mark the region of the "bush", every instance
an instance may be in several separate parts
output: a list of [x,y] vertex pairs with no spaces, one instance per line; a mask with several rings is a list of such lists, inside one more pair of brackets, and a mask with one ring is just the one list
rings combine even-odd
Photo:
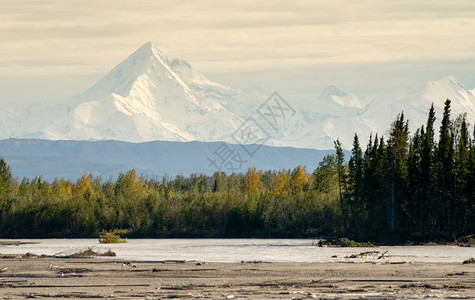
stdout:
[[351,240],[347,238],[340,238],[327,243],[330,245],[345,247],[375,247],[377,246],[370,242],[357,242],[353,240]]
[[103,244],[116,243],[126,243],[127,241],[127,239],[123,239],[117,234],[111,232],[107,232],[107,233],[100,234],[99,242]]

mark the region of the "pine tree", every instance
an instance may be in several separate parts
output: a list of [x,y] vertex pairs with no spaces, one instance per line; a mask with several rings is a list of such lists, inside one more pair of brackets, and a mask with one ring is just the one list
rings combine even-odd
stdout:
[[453,203],[453,188],[454,168],[453,164],[454,154],[454,137],[452,127],[452,123],[450,119],[451,106],[451,102],[448,98],[445,102],[443,117],[441,123],[439,141],[437,151],[437,188],[438,196],[436,218],[436,229],[443,232],[448,228],[448,220],[452,217],[454,204]]
[[454,211],[453,215],[451,219],[453,229],[459,229],[463,228],[466,230],[467,221],[469,217],[467,214],[468,202],[468,190],[467,192],[469,177],[469,160],[470,156],[469,149],[469,135],[466,120],[466,115],[460,115],[455,122],[456,130],[456,142],[454,179],[455,179],[454,207],[453,211]]
[[379,229],[378,234],[386,234],[389,230],[388,216],[391,190],[391,180],[392,180],[390,167],[388,166],[389,156],[388,146],[383,137],[380,138],[378,143],[376,143],[377,137],[376,136],[374,148],[375,148],[374,169],[373,177],[374,179],[375,196],[372,202],[374,206],[371,208],[372,214],[371,223]]
[[377,133],[374,140],[371,135],[363,158],[363,190],[362,194],[366,209],[365,214],[364,227],[367,233],[375,235],[380,234],[381,229],[385,227],[380,225],[385,223],[380,221],[383,214],[384,215],[381,204],[381,189],[383,176],[381,176],[381,158],[378,154],[379,144],[379,139]]
[[344,202],[343,195],[343,191],[346,190],[346,177],[344,163],[344,155],[340,141],[337,139],[334,143],[335,148],[336,152],[337,161],[338,179],[339,195],[340,201],[340,205],[341,213],[345,230],[348,231],[347,220],[346,206]]
[[467,202],[466,215],[468,216],[467,223],[467,232],[475,232],[475,217],[474,219],[475,213],[475,176],[475,125],[474,125],[472,138],[470,142],[469,161],[469,170],[467,184]]
[[434,105],[432,104],[430,108],[425,132],[421,132],[421,136],[423,144],[422,148],[421,167],[420,171],[421,181],[421,196],[419,204],[419,232],[427,231],[430,223],[435,214],[435,208],[433,204],[434,194],[432,191],[434,187],[434,150],[435,146],[434,141],[434,124],[436,119],[435,114]]
[[362,151],[359,142],[357,134],[355,134],[353,143],[352,154],[349,161],[348,180],[348,200],[354,225],[359,236],[363,234],[360,224],[362,224],[362,220],[365,210],[365,206],[363,202],[363,160]]
[[407,198],[408,196],[407,207],[407,216],[404,221],[404,231],[414,233],[418,228],[420,232],[419,223],[420,218],[419,215],[420,211],[418,210],[422,197],[421,167],[423,148],[423,136],[425,133],[423,125],[421,128],[416,130],[416,132],[410,142],[409,148],[408,161]]
[[406,213],[405,209],[407,204],[406,201],[407,199],[405,193],[406,188],[407,172],[408,139],[409,138],[408,121],[405,121],[403,112],[402,114],[401,112],[391,126],[390,135],[388,142],[388,163],[390,171],[390,201],[388,205],[388,223],[389,231],[393,232],[398,230],[399,218],[401,213],[404,213],[404,217],[406,217]]

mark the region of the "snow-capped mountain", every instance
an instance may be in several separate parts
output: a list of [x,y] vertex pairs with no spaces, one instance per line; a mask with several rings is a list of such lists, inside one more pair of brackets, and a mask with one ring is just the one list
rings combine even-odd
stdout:
[[[266,133],[266,145],[291,146],[301,148],[332,149],[334,140],[339,139],[345,148],[350,149],[355,131],[362,142],[367,140],[371,133],[385,134],[401,110],[410,121],[411,131],[425,123],[430,106],[433,102],[440,121],[445,100],[452,99],[452,117],[465,112],[470,123],[475,123],[475,89],[471,90],[462,85],[455,77],[451,76],[416,87],[400,89],[394,92],[369,99],[355,96],[334,85],[327,86],[320,94],[297,106],[283,94],[284,100],[267,100],[272,93],[257,85],[245,90],[237,90],[212,81],[198,72],[185,60],[168,58],[151,43],[146,43],[113,69],[94,85],[82,94],[60,104],[51,106],[37,104],[24,107],[2,107],[0,114],[0,139],[13,138],[39,138],[55,140],[104,140],[111,139],[130,142],[155,141],[224,141],[236,143],[235,134],[242,131],[244,125],[251,117],[257,128]],[[271,122],[270,118],[284,118],[286,122],[276,126]],[[284,110],[293,113],[285,118]],[[272,112],[277,107],[281,110]]]
[[392,123],[402,111],[409,122],[411,133],[426,123],[429,110],[433,102],[436,113],[436,136],[440,125],[446,99],[451,99],[451,118],[456,118],[459,114],[466,113],[467,121],[473,125],[475,121],[475,90],[469,90],[453,76],[448,76],[440,80],[429,82],[420,86],[400,89],[386,95],[375,97],[369,101],[365,99],[363,100],[334,85],[327,86],[316,100],[311,101],[298,112],[297,120],[275,144],[280,145],[293,145],[299,147],[304,147],[322,149],[328,149],[333,147],[333,141],[338,138],[346,149],[351,149],[354,136],[356,132],[362,144],[366,144],[371,134],[386,135]]
[[323,105],[329,105],[327,106],[333,105],[334,108],[341,109],[342,107],[355,108],[360,109],[364,107],[360,99],[353,95],[349,95],[347,92],[333,84],[331,84],[323,90],[320,96],[318,97],[317,102]]
[[295,145],[305,143],[304,147],[322,149],[332,149],[334,146],[334,140],[339,139],[346,148],[351,149],[353,136],[355,132],[364,135],[369,135],[372,130],[360,116],[367,110],[361,99],[332,84],[325,88],[320,95],[314,100],[309,101],[304,107],[297,111],[297,116],[293,118],[294,124],[287,131],[277,144],[280,145]]
[[[404,112],[405,118],[409,120],[410,129],[413,132],[422,125],[426,124],[427,120],[428,112],[433,102],[436,115],[436,133],[437,135],[444,108],[444,104],[447,99],[451,99],[451,114],[452,118],[456,118],[459,114],[466,113],[468,122],[473,125],[475,121],[475,95],[472,91],[468,89],[453,76],[448,76],[438,81],[430,81],[424,85],[398,90],[393,93],[381,97],[373,101],[362,117],[373,130],[379,129],[378,133],[385,133],[389,128],[390,122],[394,121],[399,113]],[[385,127],[382,126],[386,123]]]
[[186,61],[176,59],[170,60],[151,44],[146,43],[84,93],[70,101],[65,114],[44,129],[44,133],[41,137],[51,139],[65,139],[92,140],[112,139],[136,142],[156,140],[183,141],[197,140],[201,141],[220,140],[227,138],[242,121],[238,116],[225,109],[219,101],[209,94],[228,92],[228,88],[212,82],[194,71]]

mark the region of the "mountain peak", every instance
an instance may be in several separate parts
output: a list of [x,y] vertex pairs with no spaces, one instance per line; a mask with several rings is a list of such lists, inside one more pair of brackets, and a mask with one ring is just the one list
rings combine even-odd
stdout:
[[163,53],[155,44],[150,41],[144,44],[131,54],[126,60],[126,61],[131,59],[135,61],[138,60],[148,59],[149,58],[154,57],[164,61],[168,62],[168,59]]
[[442,79],[434,81],[429,81],[428,84],[429,87],[434,87],[434,86],[450,88],[462,89],[466,89],[464,85],[454,76],[452,75],[448,75],[450,76],[443,77]]
[[55,138],[66,136],[76,139],[117,139],[137,142],[148,140],[209,140],[215,138],[223,140],[236,130],[236,124],[241,124],[241,119],[233,113],[224,109],[220,102],[208,94],[221,95],[221,87],[208,81],[205,77],[194,71],[189,63],[181,59],[170,59],[161,53],[159,49],[149,41],[137,49],[87,91],[68,104],[67,114],[49,125],[46,132],[55,134]]
[[469,93],[468,89],[454,76],[450,75],[436,81],[429,81],[426,86],[425,91],[426,94],[430,94],[433,97],[436,93],[440,95],[443,99],[444,102],[446,97],[447,98],[453,97],[454,99],[458,95]]
[[[153,43],[149,41],[137,49],[128,57],[114,68],[94,85],[81,95],[79,98],[91,100],[92,99],[99,99],[112,93],[125,97],[129,94],[132,87],[138,77],[154,68],[154,62],[158,62],[158,64],[165,65],[169,65],[169,60]],[[166,66],[167,70],[170,67]]]
[[345,91],[334,84],[331,84],[325,88],[322,92],[318,99],[326,101],[326,100],[331,99],[332,96],[343,97],[348,96],[348,95]]
[[148,49],[152,49],[154,46],[152,42],[150,41],[147,42],[142,45],[142,46],[137,49],[138,50],[142,49],[144,50]]
[[320,102],[329,104],[330,103],[335,103],[342,106],[354,108],[361,108],[364,106],[360,102],[356,96],[348,94],[348,93],[336,85],[335,84],[331,84],[324,89],[319,97],[317,101]]
[[149,41],[137,49],[130,55],[128,59],[133,58],[131,59],[136,59],[140,57],[147,57],[154,56],[154,47],[152,43],[152,42]]

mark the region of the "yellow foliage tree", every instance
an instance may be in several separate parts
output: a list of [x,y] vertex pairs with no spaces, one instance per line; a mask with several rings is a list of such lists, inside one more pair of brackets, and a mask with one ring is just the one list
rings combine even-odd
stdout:
[[306,170],[302,165],[300,165],[292,171],[291,182],[292,192],[297,193],[303,191],[304,187],[308,183],[309,179],[309,175]]
[[245,188],[246,192],[250,193],[258,193],[260,190],[260,180],[262,175],[262,171],[261,170],[257,171],[256,168],[249,168],[246,174],[245,179]]
[[274,195],[278,195],[287,194],[289,190],[290,178],[290,176],[289,171],[283,170],[281,170],[276,174],[274,183],[272,187],[272,190]]
[[91,174],[84,173],[82,177],[78,180],[76,187],[76,194],[82,197],[87,199],[91,199],[93,198],[95,194],[95,190],[91,180],[93,175]]

